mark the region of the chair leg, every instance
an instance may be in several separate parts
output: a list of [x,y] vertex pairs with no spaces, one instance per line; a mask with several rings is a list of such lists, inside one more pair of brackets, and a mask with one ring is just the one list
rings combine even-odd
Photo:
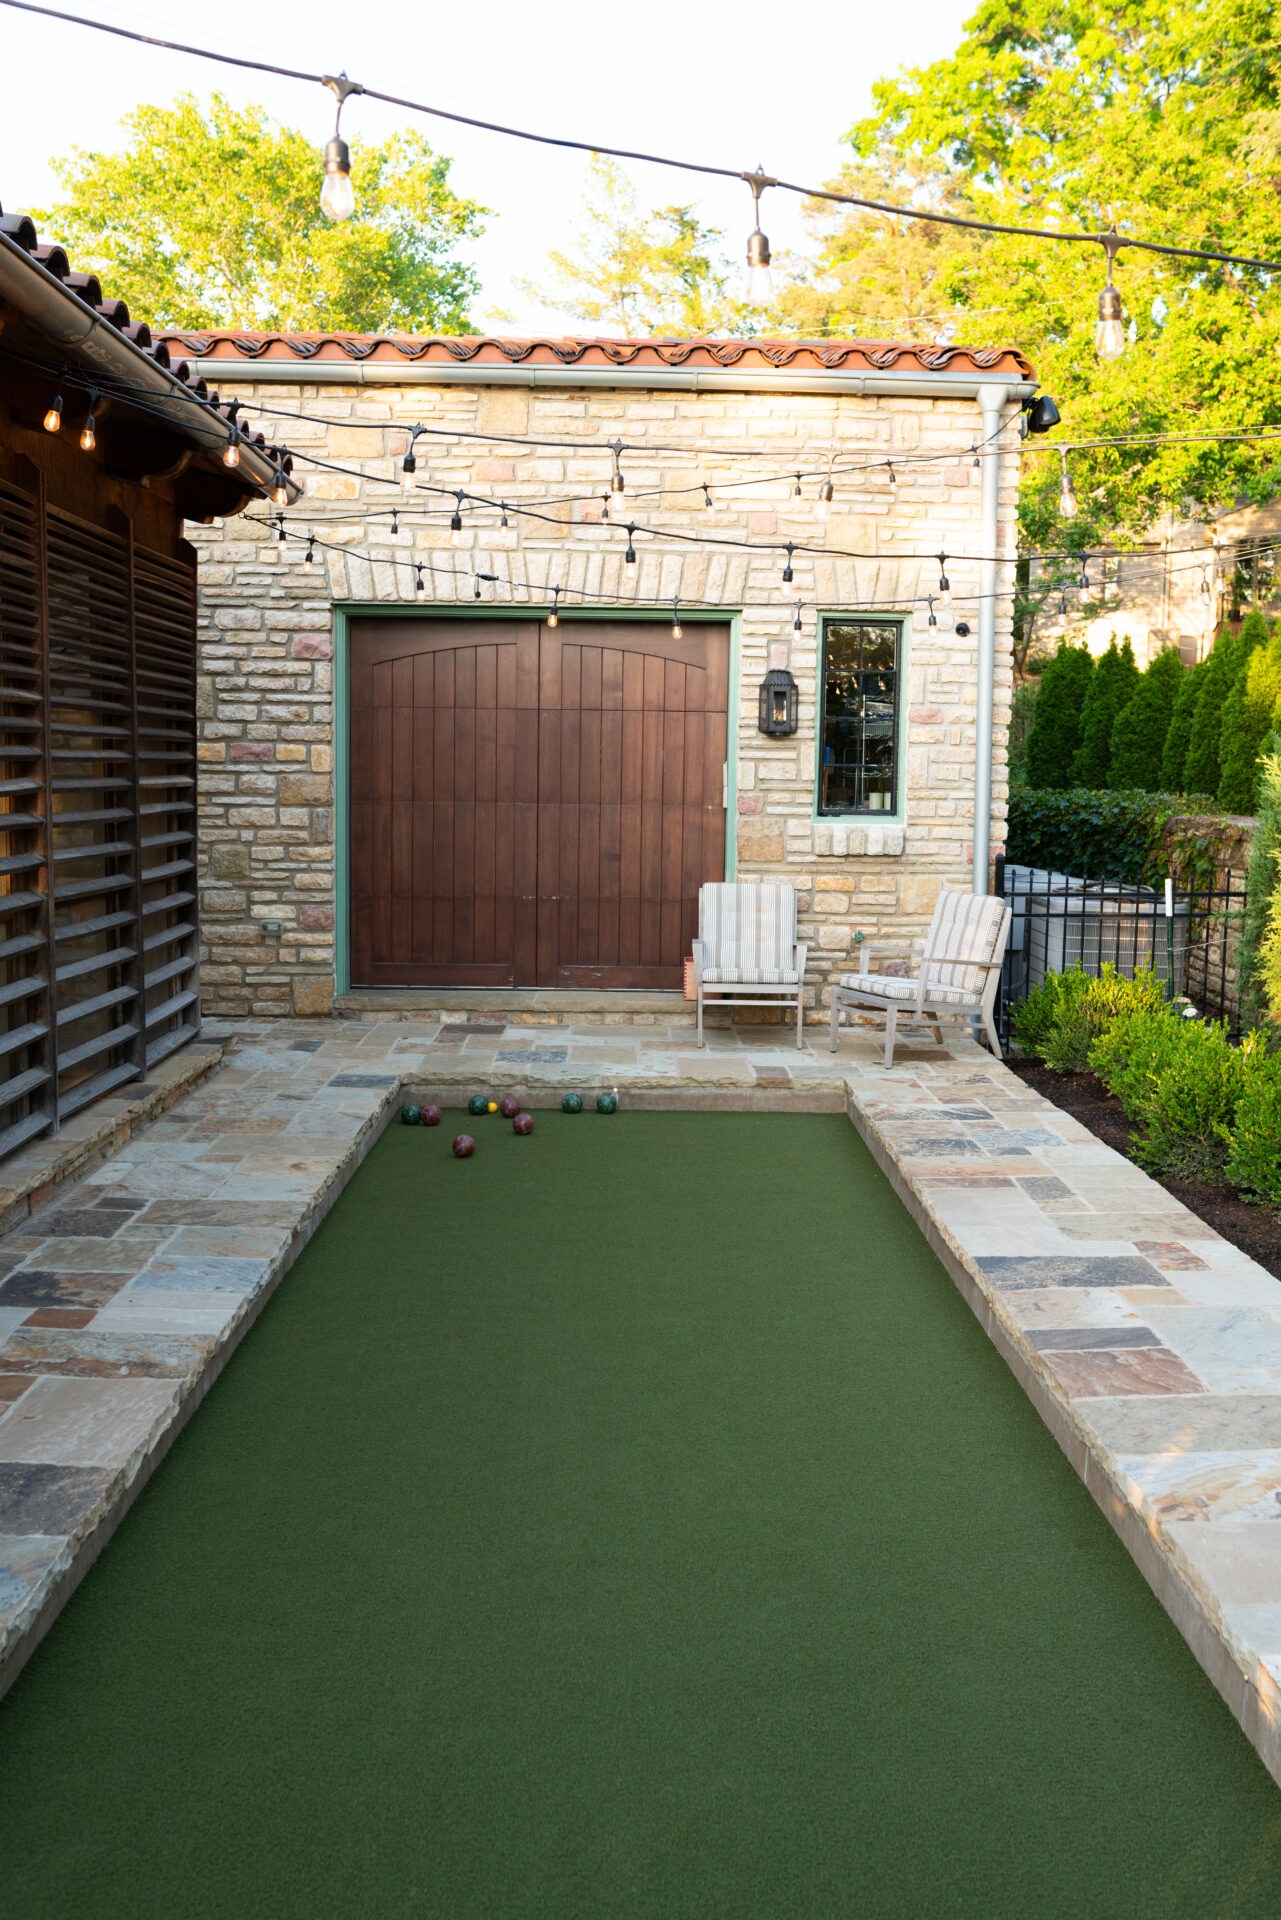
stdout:
[[927,1022],[937,1042],[940,1046],[944,1044],[941,1026],[937,1019],[932,1019]]
[[885,1015],[885,1053],[884,1064],[887,1069],[892,1068],[896,1030],[897,1008],[888,1008]]
[[838,1049],[840,1017],[840,1004],[837,991],[834,987],[831,994],[830,1019],[830,1052],[835,1053]]
[[697,991],[697,1044],[701,1049],[704,1045],[703,1014],[703,995],[702,986],[700,981]]
[[797,1032],[796,1042],[798,1050],[803,1049],[803,989],[798,992],[796,1024]]
[[984,1016],[984,1025],[993,1055],[999,1062],[1003,1057],[1001,1045],[992,1009],[985,1009]]

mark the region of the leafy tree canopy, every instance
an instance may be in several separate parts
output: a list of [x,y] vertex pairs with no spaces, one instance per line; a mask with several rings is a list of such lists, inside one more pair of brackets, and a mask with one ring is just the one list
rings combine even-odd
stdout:
[[[881,181],[881,199],[917,192],[943,206],[952,200],[997,222],[1127,235],[1272,259],[1281,258],[1281,93],[1275,7],[1259,0],[982,0],[955,55],[876,86],[874,111],[849,133],[856,156]],[[929,299],[962,338],[1021,344],[1059,403],[1073,438],[1231,427],[1281,420],[1275,365],[1281,345],[1281,290],[1260,270],[1200,265],[1122,250],[1116,270],[1133,341],[1119,361],[1097,361],[1091,341],[1105,265],[1101,248],[943,230],[932,243],[905,232],[891,244],[883,215],[842,214],[831,269],[849,289],[861,290],[861,266],[899,251],[906,282],[930,259]],[[1249,443],[1096,449],[1071,456],[1083,517],[1064,526],[1057,516],[1058,461],[1046,456],[1026,461],[1021,512],[1024,545],[1095,544],[1087,518],[1130,530],[1148,524],[1164,504],[1215,504],[1243,493],[1261,500],[1281,484],[1274,451]]]
[[77,267],[93,266],[110,290],[132,300],[156,326],[187,328],[463,332],[479,285],[474,270],[459,257],[460,244],[479,235],[484,209],[455,195],[448,183],[450,160],[436,154],[418,133],[399,133],[378,144],[351,141],[356,214],[333,224],[319,211],[320,157],[314,140],[274,123],[258,105],[238,108],[216,93],[206,107],[189,94],[168,107],[142,106],[124,119],[129,144],[113,154],[78,149],[55,167],[66,197],[35,217],[70,253]]
[[554,250],[548,256],[557,284],[549,289],[524,282],[524,292],[625,338],[675,333],[685,337],[730,331],[755,332],[757,322],[731,295],[732,272],[724,255],[721,232],[701,224],[692,205],[672,205],[644,212],[625,171],[607,156],[591,156],[581,224],[573,256]]

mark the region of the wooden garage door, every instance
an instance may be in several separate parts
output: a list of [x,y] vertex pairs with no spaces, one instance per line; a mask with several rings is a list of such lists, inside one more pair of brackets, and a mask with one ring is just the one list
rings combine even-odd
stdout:
[[353,623],[351,653],[351,971],[353,986],[502,985],[635,988],[676,986],[696,931],[698,887],[724,874],[723,766],[726,755],[729,632],[724,625],[692,625],[678,641],[661,622],[562,622],[555,630],[533,620],[451,621],[407,618]]

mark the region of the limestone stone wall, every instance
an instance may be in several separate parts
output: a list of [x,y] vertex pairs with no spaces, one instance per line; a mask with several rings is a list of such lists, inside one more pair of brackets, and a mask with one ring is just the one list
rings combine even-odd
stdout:
[[[798,886],[811,956],[812,1005],[824,1005],[828,977],[845,966],[857,937],[920,932],[943,879],[966,885],[971,863],[978,561],[980,520],[979,405],[968,399],[457,386],[348,386],[221,380],[219,390],[297,451],[358,470],[341,474],[296,464],[307,493],[287,524],[336,544],[308,574],[292,541],[280,561],[265,509],[224,524],[187,529],[201,555],[201,846],[205,1008],[217,1014],[317,1014],[331,1007],[335,981],[334,605],[413,603],[412,560],[463,571],[425,575],[429,606],[474,605],[473,572],[532,582],[539,592],[485,585],[495,609],[546,602],[546,587],[591,588],[601,609],[699,600],[741,615],[736,811],[738,875],[786,875]],[[817,605],[832,613],[876,606],[909,612],[905,813],[902,823],[815,818]],[[412,423],[446,430],[416,443],[420,479],[532,506],[558,494],[589,496],[538,521],[469,510],[460,543],[448,531],[449,503],[419,495],[394,537],[386,513],[404,499],[392,486]],[[613,436],[655,447],[626,456],[628,496],[683,485],[696,491],[634,509],[648,524],[699,537],[687,545],[637,538],[638,564],[622,564],[623,539],[599,523],[611,462],[604,443]],[[800,686],[800,733],[774,742],[756,732],[757,685],[770,665],[789,665]],[[1005,737],[1011,690],[1009,599],[998,600],[993,847],[1005,836]],[[781,555],[716,545],[723,538],[818,540],[870,556],[855,560],[797,553],[793,587],[781,584]],[[824,529],[814,516],[815,480],[797,498],[788,468],[837,449],[836,503]],[[954,602],[932,629],[916,597],[935,590],[938,562],[899,556],[946,551]],[[1012,544],[1016,461],[1004,458],[1001,502],[1002,551]],[[745,445],[779,449],[777,463],[722,460],[693,449]],[[469,433],[583,441],[582,450],[489,445]],[[895,457],[896,488],[883,467],[842,476],[840,464]],[[304,421],[255,413],[255,403],[312,416]],[[792,635],[794,598],[807,602],[802,635]],[[701,482],[711,486],[715,510],[702,508]]]

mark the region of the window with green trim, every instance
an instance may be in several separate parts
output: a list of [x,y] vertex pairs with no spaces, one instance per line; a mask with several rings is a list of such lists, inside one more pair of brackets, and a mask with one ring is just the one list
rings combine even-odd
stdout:
[[819,774],[818,813],[825,815],[896,813],[898,806],[902,623],[898,620],[835,616],[823,620],[819,715]]

